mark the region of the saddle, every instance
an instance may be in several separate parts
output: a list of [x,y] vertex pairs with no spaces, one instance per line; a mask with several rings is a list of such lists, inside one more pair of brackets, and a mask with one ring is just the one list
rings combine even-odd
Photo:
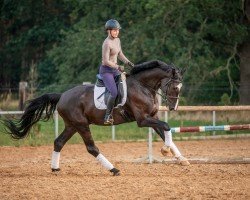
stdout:
[[[98,74],[96,76],[97,78],[94,89],[94,100],[96,108],[101,109],[105,109],[107,108],[106,103],[107,105],[107,100],[110,94],[110,93],[105,86],[101,76],[102,75]],[[126,78],[125,74],[121,74],[117,76],[116,75],[115,80],[118,92],[117,99],[116,97],[115,104],[115,108],[122,106],[125,104],[127,97],[127,89]]]

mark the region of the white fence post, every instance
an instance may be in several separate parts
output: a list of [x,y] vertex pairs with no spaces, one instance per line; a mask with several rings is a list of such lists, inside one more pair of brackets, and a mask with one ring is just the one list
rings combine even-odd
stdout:
[[148,137],[148,155],[149,163],[151,164],[153,161],[153,156],[152,141],[152,128],[149,128]]
[[116,126],[112,125],[112,141],[116,140],[115,139],[115,127]]
[[55,127],[55,138],[59,137],[58,136],[58,114],[57,109],[54,113]]
[[168,111],[163,112],[165,113],[165,122],[168,122]]
[[[217,112],[213,111],[213,126],[217,125],[216,124],[216,113]],[[213,133],[214,136],[216,134],[214,130]]]

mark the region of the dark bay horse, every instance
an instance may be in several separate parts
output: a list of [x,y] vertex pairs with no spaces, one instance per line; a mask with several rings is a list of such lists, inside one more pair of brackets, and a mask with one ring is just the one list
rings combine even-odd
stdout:
[[[91,134],[89,124],[100,125],[104,125],[104,118],[105,110],[100,110],[95,107],[94,102],[94,84],[77,86],[61,94],[52,93],[43,95],[39,97],[29,101],[24,113],[18,121],[4,120],[4,123],[7,128],[7,132],[15,139],[20,139],[27,136],[31,127],[40,120],[48,120],[52,115],[56,108],[63,119],[65,124],[64,131],[54,140],[54,150],[52,154],[52,171],[60,171],[59,164],[60,152],[67,141],[77,132],[80,134],[86,146],[88,152],[94,156],[100,163],[114,175],[119,175],[119,170],[114,167],[100,152],[95,144]],[[125,118],[118,109],[114,109],[113,115],[114,121],[114,125],[116,125],[128,122],[136,121],[139,127],[152,127],[161,138],[165,141],[166,132],[170,131],[169,125],[165,122],[159,120],[157,116],[158,108],[158,102],[156,96],[158,89],[161,89],[166,96],[168,106],[170,110],[176,110],[178,105],[180,91],[183,73],[184,71],[160,61],[155,60],[136,65],[127,77],[127,82],[128,94],[126,103],[122,108],[127,117]],[[172,154],[176,154],[176,146],[170,146]],[[172,140],[172,134],[170,139]],[[45,115],[43,114],[45,110]]]

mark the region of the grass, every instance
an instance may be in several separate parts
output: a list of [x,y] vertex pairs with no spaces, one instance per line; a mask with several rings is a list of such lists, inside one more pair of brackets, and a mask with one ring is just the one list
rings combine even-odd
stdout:
[[[54,123],[53,119],[47,122],[40,121],[32,127],[30,134],[25,139],[19,140],[15,140],[11,139],[10,135],[4,134],[2,130],[4,126],[0,125],[0,146],[33,146],[48,145],[52,145],[55,138]],[[122,124],[115,127],[115,140],[126,140],[126,141],[146,140],[147,138],[148,128],[138,128],[136,122]],[[106,142],[112,140],[112,126],[101,126],[91,125],[90,127],[93,137],[95,141],[101,141]],[[177,127],[181,125],[184,126],[200,126],[211,125],[211,122],[203,121],[198,121],[182,120],[181,122],[176,120],[169,120],[169,124],[173,127]],[[213,132],[205,132],[201,133],[175,133],[173,137],[185,137],[195,135],[204,136],[213,135]],[[217,131],[215,135],[232,134],[245,133],[249,133],[249,131]],[[78,143],[82,143],[82,138],[78,135],[80,134],[76,134],[67,142],[73,144]],[[64,126],[63,122],[61,118],[59,118],[59,134],[63,131]],[[222,122],[216,122],[217,125],[227,124],[227,122],[220,121]],[[153,136],[153,140],[159,139],[156,133]],[[239,124],[239,122],[236,123]]]
[[[25,139],[19,140],[15,140],[11,139],[10,135],[4,134],[2,126],[0,122],[0,146],[31,146],[48,145],[52,145],[55,138],[54,123],[53,119],[46,122],[40,121],[32,127],[31,132]],[[169,124],[171,127],[188,126],[207,126],[212,124],[211,119],[207,121],[211,116],[211,112],[203,112],[202,115],[203,116],[202,120],[197,119],[196,115],[200,116],[199,113],[191,113],[182,112],[175,115],[169,112]],[[139,140],[146,140],[148,136],[148,128],[138,128],[136,122],[133,122],[120,125],[115,127],[115,140],[130,140],[134,141]],[[241,124],[249,123],[249,112],[239,112],[235,113],[229,112],[216,112],[216,125],[233,124]],[[101,141],[106,142],[112,140],[112,127],[102,126],[97,126],[91,125],[90,127],[93,137],[95,141]],[[0,102],[0,108],[6,108],[3,110],[17,110],[18,100],[12,101],[10,97],[6,100]],[[198,136],[206,136],[213,135],[213,132],[202,132],[198,133],[177,133],[173,134],[173,137],[188,137],[193,135]],[[249,129],[248,131],[216,131],[216,135],[250,133]],[[82,138],[78,135],[80,134],[76,134],[67,142],[72,144],[77,143],[82,143]],[[61,118],[59,118],[59,134],[63,131],[64,126],[63,122]],[[153,133],[153,140],[159,139],[158,135]],[[181,120],[175,120],[179,118]]]

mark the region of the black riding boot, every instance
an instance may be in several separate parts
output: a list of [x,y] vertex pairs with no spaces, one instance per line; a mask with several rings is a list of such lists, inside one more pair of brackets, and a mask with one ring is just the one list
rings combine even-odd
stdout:
[[110,96],[108,99],[107,103],[107,107],[106,112],[104,119],[104,124],[108,125],[113,124],[113,120],[114,122],[112,115],[113,108],[115,103],[115,100],[116,98]]

